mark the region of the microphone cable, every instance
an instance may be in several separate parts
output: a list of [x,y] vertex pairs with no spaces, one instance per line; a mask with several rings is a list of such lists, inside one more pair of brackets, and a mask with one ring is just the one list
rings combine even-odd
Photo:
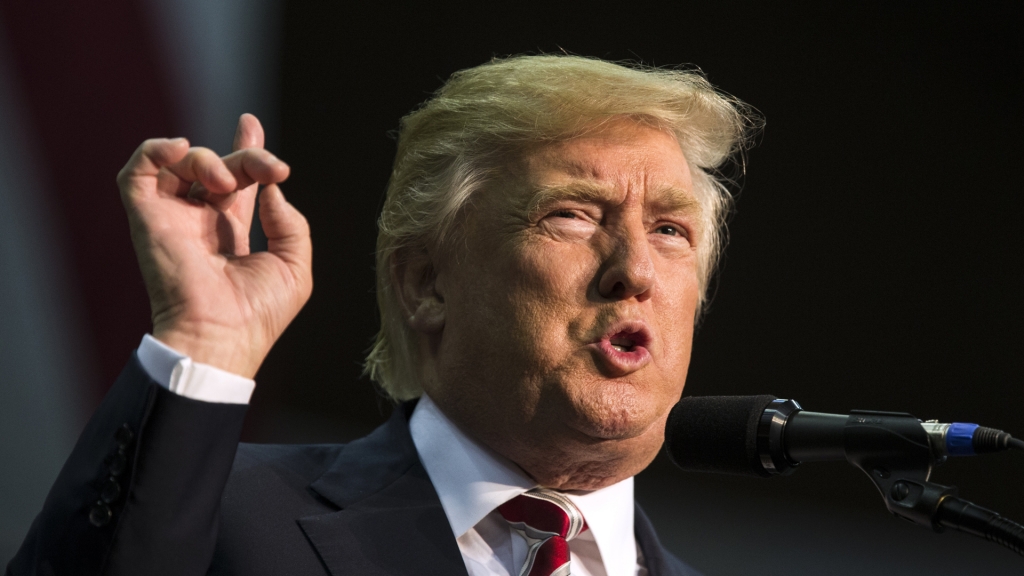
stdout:
[[937,520],[939,525],[946,528],[950,528],[980,537],[1010,549],[1020,555],[1024,557],[1024,526],[1006,518],[997,513],[974,504],[970,502],[954,496],[948,496],[942,500],[938,512]]

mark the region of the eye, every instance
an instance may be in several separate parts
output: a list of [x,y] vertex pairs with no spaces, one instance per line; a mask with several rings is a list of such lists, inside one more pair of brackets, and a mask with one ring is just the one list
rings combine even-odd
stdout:
[[536,223],[550,231],[558,231],[562,233],[572,233],[576,234],[594,231],[601,221],[599,212],[588,207],[567,206],[559,208],[554,207],[546,211],[544,216]]
[[679,228],[673,225],[662,225],[655,229],[655,233],[664,235],[677,236],[681,234]]

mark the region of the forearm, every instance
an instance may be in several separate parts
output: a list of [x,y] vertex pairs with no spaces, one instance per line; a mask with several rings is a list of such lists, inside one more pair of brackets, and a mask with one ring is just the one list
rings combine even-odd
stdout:
[[[290,168],[263,148],[263,131],[256,117],[246,114],[240,118],[232,153],[220,159],[211,149],[190,146],[184,138],[143,141],[116,178],[153,312],[155,337],[190,357],[148,362],[152,377],[134,356],[84,430],[8,572],[14,574],[135,574],[200,575],[208,569],[216,540],[219,503],[231,467],[255,373],[271,347],[308,298],[312,289],[310,228],[302,215],[285,199],[277,184],[287,179]],[[259,199],[260,218],[268,238],[269,251],[251,254],[247,243],[259,184],[265,185]]]
[[196,575],[206,573],[215,545],[220,496],[231,467],[246,407],[242,404],[204,402],[181,396],[153,381],[134,356],[87,425],[46,500],[20,551],[7,567],[10,574],[139,574]]

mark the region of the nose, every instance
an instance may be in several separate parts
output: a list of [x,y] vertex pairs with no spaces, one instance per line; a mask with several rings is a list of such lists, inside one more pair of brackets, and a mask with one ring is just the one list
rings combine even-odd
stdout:
[[618,238],[611,253],[602,267],[598,284],[598,290],[602,298],[613,300],[627,300],[633,298],[643,301],[649,298],[655,283],[655,272],[650,245],[647,240],[647,233],[642,227],[626,231]]

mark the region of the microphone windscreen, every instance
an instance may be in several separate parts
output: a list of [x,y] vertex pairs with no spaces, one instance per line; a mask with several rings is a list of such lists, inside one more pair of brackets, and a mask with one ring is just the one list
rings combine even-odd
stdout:
[[699,396],[683,398],[671,411],[666,426],[666,450],[674,463],[684,470],[691,471],[726,473],[766,477],[770,475],[762,466],[757,448],[757,429],[762,413],[776,396],[760,395],[756,396]]

